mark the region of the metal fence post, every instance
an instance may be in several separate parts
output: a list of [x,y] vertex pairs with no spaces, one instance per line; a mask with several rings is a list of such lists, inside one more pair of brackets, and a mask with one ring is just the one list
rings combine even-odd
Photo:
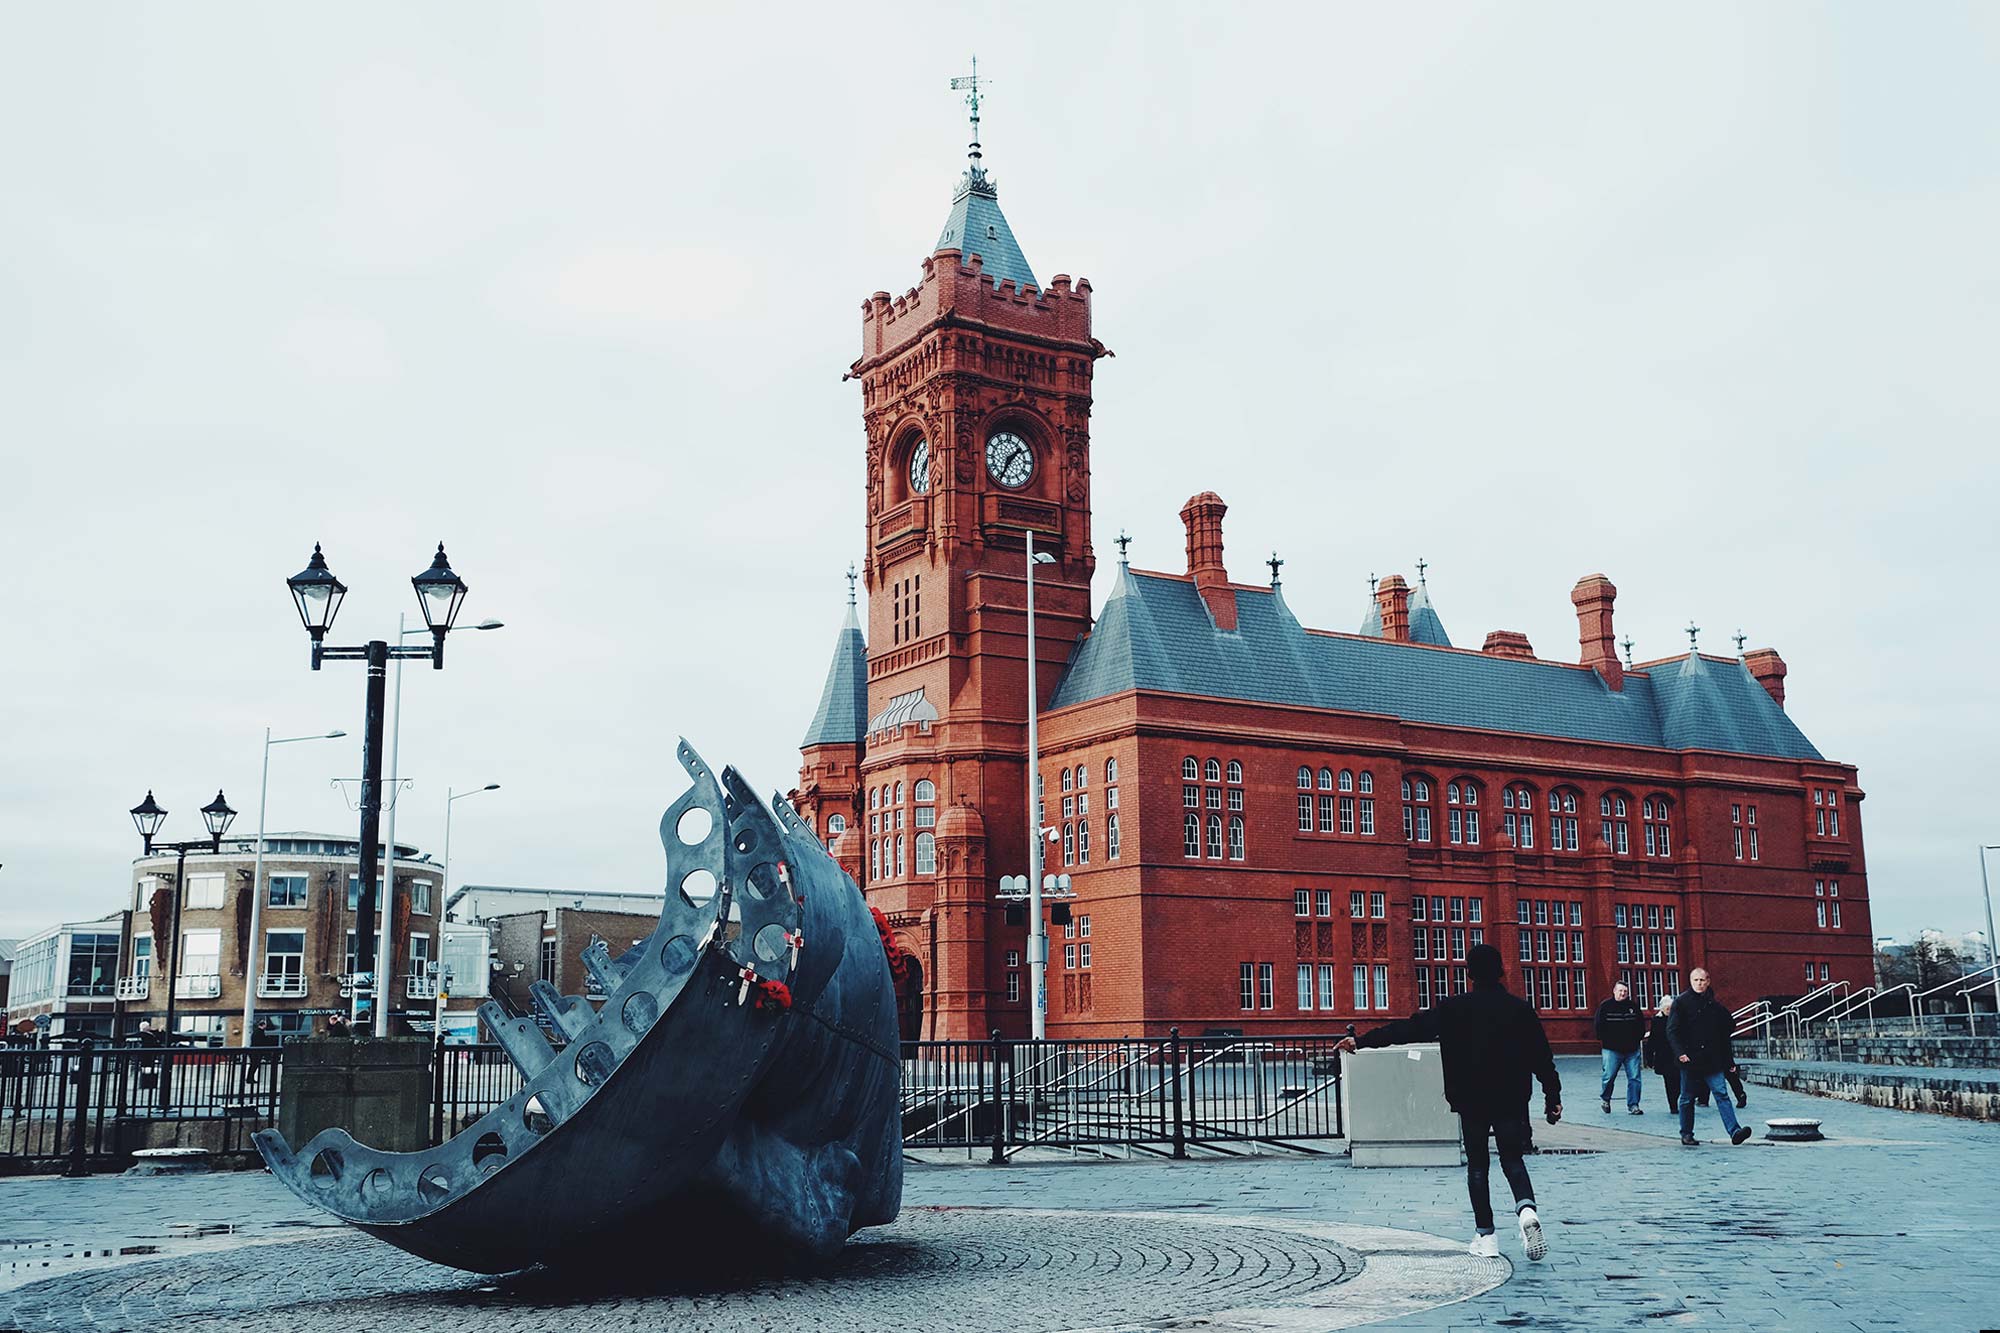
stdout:
[[445,1048],[441,1025],[435,1036],[433,1051],[433,1097],[432,1142],[433,1146],[441,1145],[444,1140]]
[[990,1033],[992,1068],[992,1090],[993,1136],[990,1160],[992,1164],[1004,1164],[1009,1104],[1005,1096],[1002,1072],[1002,1039],[999,1029],[992,1029]]
[[66,1178],[80,1178],[87,1175],[88,1123],[92,1043],[86,1038],[76,1051],[77,1065],[75,1080],[76,1101],[74,1127],[67,1162],[62,1173]]
[[1173,1115],[1172,1140],[1172,1155],[1174,1159],[1183,1160],[1187,1159],[1183,1098],[1181,1082],[1181,1048],[1179,1027],[1170,1027],[1169,1046],[1169,1063],[1173,1082],[1172,1093]]

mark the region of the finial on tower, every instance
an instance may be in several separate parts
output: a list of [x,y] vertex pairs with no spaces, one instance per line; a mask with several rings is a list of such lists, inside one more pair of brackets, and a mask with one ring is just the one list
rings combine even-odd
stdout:
[[1269,560],[1265,561],[1271,570],[1271,580],[1274,587],[1280,582],[1279,571],[1284,562],[1274,549]]
[[1415,567],[1418,573],[1420,585],[1426,583],[1425,574],[1429,563],[1420,557],[1416,562]]
[[858,575],[855,566],[851,563],[849,568],[846,572],[845,576],[849,584],[848,605],[853,608],[856,604],[856,586]]
[[1116,540],[1120,550],[1120,561],[1121,565],[1129,563],[1128,558],[1128,548],[1131,540],[1122,528]]
[[970,185],[986,185],[986,179],[983,167],[979,128],[980,118],[981,88],[992,80],[981,78],[977,72],[977,60],[975,54],[972,58],[972,71],[970,75],[953,77],[949,83],[953,90],[966,92],[965,100],[970,112],[971,140],[968,146],[968,165],[965,182]]
[[1690,640],[1690,653],[1698,651],[1697,639],[1700,629],[1691,619],[1685,630]]
[[1367,577],[1367,581],[1370,589],[1371,598],[1377,589],[1378,581],[1377,575],[1371,571]]
[[1629,633],[1623,640],[1621,646],[1624,651],[1627,670],[1632,669],[1633,661],[1633,652],[1634,642]]

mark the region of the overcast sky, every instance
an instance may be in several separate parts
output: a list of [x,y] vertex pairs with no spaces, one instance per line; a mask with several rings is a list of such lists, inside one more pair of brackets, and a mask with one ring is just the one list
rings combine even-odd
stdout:
[[[1790,713],[1827,756],[1859,765],[1877,932],[1980,926],[1976,844],[2000,836],[1995,796],[1995,349],[2000,346],[2000,9],[1945,5],[1172,7],[1161,4],[759,8],[473,4],[7,6],[0,14],[0,936],[116,906],[138,842],[125,812],[151,786],[183,838],[220,784],[254,831],[261,734],[361,729],[362,671],[345,663],[314,673],[283,583],[319,540],[350,592],[335,638],[389,636],[439,538],[472,588],[464,619],[505,619],[405,681],[401,839],[437,849],[448,787],[504,786],[455,807],[453,880],[625,889],[659,885],[658,813],[685,785],[671,752],[677,734],[768,790],[790,786],[863,536],[863,441],[853,360],[864,296],[915,284],[962,164],[963,108],[946,86],[975,49],[993,84],[984,137],[1003,206],[1036,272],[1090,277],[1100,338],[1093,464],[1100,599],[1121,525],[1141,566],[1180,567],[1180,503],[1203,488],[1225,496],[1231,572],[1250,581],[1273,546],[1305,623],[1352,630],[1368,577],[1430,564],[1432,596],[1457,644],[1519,628],[1544,656],[1575,659],[1574,580],[1604,571],[1641,659],[1684,650],[1690,617],[1713,652],[1738,628],[1787,659]],[[356,819],[329,779],[359,771],[356,739],[274,751],[269,826],[350,831]]]

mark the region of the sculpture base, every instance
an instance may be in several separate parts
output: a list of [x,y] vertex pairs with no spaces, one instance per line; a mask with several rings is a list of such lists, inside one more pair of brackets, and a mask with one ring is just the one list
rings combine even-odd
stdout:
[[278,1126],[288,1142],[302,1145],[322,1130],[334,1126],[348,1127],[357,1137],[390,1151],[413,1151],[430,1145],[432,1041],[422,1036],[397,1036],[377,1039],[339,1037],[294,1039],[284,1044]]

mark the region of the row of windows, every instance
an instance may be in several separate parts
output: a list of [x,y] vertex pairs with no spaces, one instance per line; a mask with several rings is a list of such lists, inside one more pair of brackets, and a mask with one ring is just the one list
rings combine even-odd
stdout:
[[[899,834],[892,838],[884,837],[870,842],[870,880],[877,880],[906,874],[906,846],[904,836]],[[930,875],[936,872],[935,834],[922,831],[915,836],[913,849],[915,874]]]
[[[1089,865],[1091,857],[1090,823],[1086,820],[1073,823],[1065,823],[1062,828],[1063,865]],[[1114,812],[1106,815],[1105,830],[1105,852],[1108,860],[1119,860],[1121,848],[1120,816]]]
[[[869,790],[869,809],[889,808],[903,803],[905,790],[903,781],[899,780],[890,785],[886,783]],[[920,779],[913,784],[911,795],[916,803],[934,803],[936,799],[935,785],[928,779]]]
[[[1296,1002],[1300,1012],[1339,1009],[1335,992],[1335,967],[1330,963],[1296,965]],[[1351,970],[1352,1008],[1386,1010],[1390,1004],[1387,966],[1354,965]],[[1251,964],[1241,964],[1239,975],[1239,1002],[1246,1011],[1252,998],[1265,999],[1264,991],[1251,988]],[[1271,965],[1259,964],[1257,976],[1259,988]],[[1272,1008],[1270,1002],[1259,1007]]]
[[[274,909],[298,909],[307,906],[310,876],[302,874],[269,874],[267,878],[266,907]],[[224,876],[220,874],[188,874],[187,879],[187,897],[182,907],[186,910],[212,910],[224,907]],[[421,915],[431,915],[433,882],[424,878],[406,881],[412,912]],[[346,906],[350,912],[358,908],[360,883],[358,873],[347,875]],[[146,909],[159,885],[158,878],[147,876],[140,880],[140,911]],[[383,877],[378,874],[375,887],[379,896],[383,887]]]
[[1619,972],[1619,981],[1631,990],[1633,999],[1644,1009],[1655,1009],[1664,998],[1680,993],[1679,972],[1643,972],[1623,971]]
[[[1200,815],[1189,813],[1184,818],[1184,857],[1199,858],[1204,854],[1203,824]],[[1245,825],[1242,816],[1232,816],[1227,823],[1227,859],[1237,861],[1245,860]],[[1211,815],[1207,820],[1206,854],[1209,859],[1222,859],[1225,855],[1224,843],[1225,827],[1222,815]]]
[[1621,932],[1616,935],[1617,962],[1622,963],[1677,964],[1677,936],[1667,934],[1631,935]]
[[[1183,790],[1183,806],[1189,809],[1200,809],[1205,804],[1209,810],[1221,810],[1225,805],[1225,791],[1219,787],[1202,788],[1194,785],[1184,785]],[[1244,808],[1244,792],[1240,789],[1229,789],[1226,794],[1228,809],[1241,812]]]
[[1840,793],[1838,789],[1813,788],[1813,798],[1815,809],[1815,831],[1817,836],[1835,838],[1840,837]]
[[1814,880],[1816,924],[1819,929],[1842,928],[1841,905],[1839,899],[1839,883],[1835,880]]
[[[1302,792],[1297,798],[1298,830],[1303,833],[1311,832],[1374,835],[1376,831],[1375,801],[1372,797],[1334,796],[1322,795],[1317,798],[1318,829],[1314,824],[1315,797]],[[1241,794],[1232,790],[1232,797]]]
[[1411,898],[1411,917],[1413,921],[1433,920],[1457,922],[1467,920],[1477,924],[1483,920],[1483,898],[1433,896],[1428,899],[1420,895]]
[[1616,928],[1623,928],[1672,931],[1676,929],[1676,910],[1674,905],[1644,904],[1633,904],[1628,908],[1625,903],[1614,904],[1613,923]]
[[[1357,779],[1353,771],[1345,769],[1340,771],[1337,778],[1331,768],[1323,767],[1317,771],[1317,789],[1328,791],[1337,790],[1344,793],[1358,790],[1361,794],[1372,794],[1375,789],[1373,773],[1363,770]],[[1301,766],[1297,772],[1297,784],[1300,789],[1312,789],[1315,785],[1315,774],[1309,766]]]
[[1804,978],[1808,983],[1815,981],[1815,968],[1817,968],[1817,980],[1821,982],[1830,981],[1830,965],[1824,961],[1816,963],[1809,961],[1804,964],[1805,969]]
[[1539,900],[1517,899],[1517,923],[1525,925],[1563,925],[1566,917],[1570,925],[1579,926],[1583,925],[1583,904],[1579,901]]
[[[1185,781],[1203,780],[1209,782],[1219,782],[1224,780],[1224,767],[1218,759],[1212,757],[1200,762],[1193,756],[1186,756],[1182,764],[1182,776]],[[1231,759],[1226,766],[1226,781],[1231,784],[1242,784],[1244,768],[1239,760]]]
[[1584,933],[1580,931],[1544,930],[1519,930],[1518,949],[1519,960],[1525,962],[1584,962]]
[[1751,804],[1733,804],[1731,808],[1733,859],[1742,860],[1747,859],[1753,861],[1760,860],[1760,846],[1757,805]]
[[1539,1010],[1579,1010],[1589,1008],[1586,992],[1586,973],[1583,969],[1543,968],[1523,969],[1521,980],[1521,995]]
[[1485,943],[1483,928],[1449,928],[1440,926],[1428,929],[1419,928],[1412,931],[1413,957],[1419,961],[1431,959],[1442,961],[1448,958],[1461,962],[1466,960],[1468,947]]

